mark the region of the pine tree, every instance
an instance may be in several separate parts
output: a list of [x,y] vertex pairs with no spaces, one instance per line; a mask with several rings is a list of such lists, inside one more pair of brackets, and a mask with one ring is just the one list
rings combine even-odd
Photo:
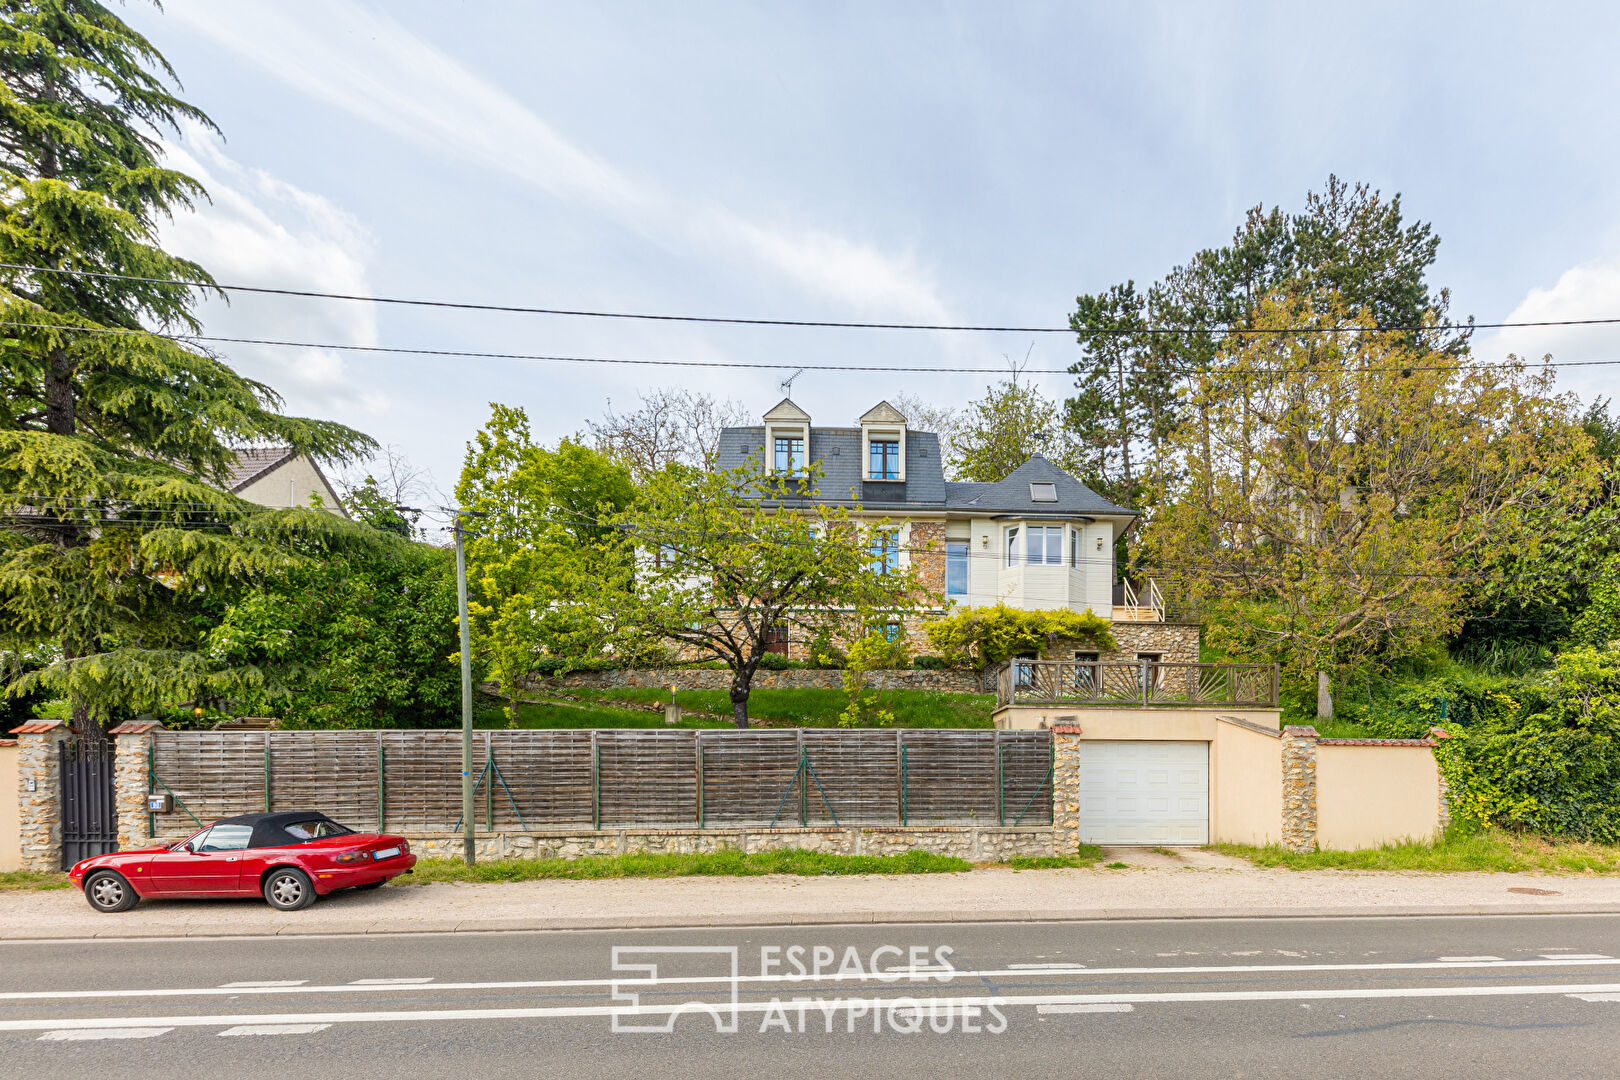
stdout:
[[171,336],[199,330],[192,305],[211,279],[200,266],[165,252],[156,242],[158,221],[207,195],[194,179],[163,165],[159,137],[186,121],[212,128],[207,116],[175,95],[175,74],[153,45],[100,4],[86,0],[0,0],[0,396],[0,648],[52,647],[54,662],[11,683],[13,693],[47,688],[73,702],[74,729],[88,736],[122,712],[172,701],[253,673],[215,671],[195,646],[219,591],[361,535],[333,514],[262,510],[220,490],[237,448],[262,442],[288,445],[322,460],[341,461],[371,446],[370,439],[341,425],[286,416],[273,389],[237,374],[222,359]]

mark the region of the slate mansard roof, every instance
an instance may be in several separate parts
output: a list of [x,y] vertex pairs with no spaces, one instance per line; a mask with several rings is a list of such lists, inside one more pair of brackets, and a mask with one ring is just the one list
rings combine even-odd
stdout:
[[[997,484],[945,481],[938,437],[933,433],[906,429],[905,481],[867,481],[860,428],[811,427],[808,457],[821,463],[820,501],[848,505],[859,503],[863,509],[924,512],[955,511],[993,516],[1004,514],[1040,517],[1135,516],[1135,511],[1110,502],[1038,454]],[[731,470],[764,459],[764,426],[724,428],[718,443],[717,467]],[[1034,502],[1030,483],[1053,483],[1057,501]]]

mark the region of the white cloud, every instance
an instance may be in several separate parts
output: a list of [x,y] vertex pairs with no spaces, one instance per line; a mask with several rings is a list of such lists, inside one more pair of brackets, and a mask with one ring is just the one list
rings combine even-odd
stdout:
[[[1609,318],[1620,314],[1620,256],[1570,268],[1549,288],[1533,287],[1503,322],[1529,322]],[[1537,362],[1550,353],[1555,363],[1601,360],[1620,361],[1620,325],[1598,325],[1506,328],[1482,337],[1475,351],[1482,359],[1499,359],[1509,353]],[[1615,394],[1620,381],[1620,363],[1609,365],[1559,367],[1560,386],[1578,393],[1584,400]]]
[[757,222],[662,191],[656,184],[630,176],[556,130],[533,110],[385,15],[335,0],[321,4],[318,18],[284,4],[224,5],[196,0],[174,0],[166,10],[222,46],[306,94],[328,102],[435,153],[506,176],[564,202],[589,208],[672,250],[704,250],[740,262],[750,272],[765,266],[817,297],[861,313],[899,315],[919,321],[949,318],[932,280],[912,262],[823,229]]
[[[367,293],[365,268],[372,244],[361,222],[324,198],[299,189],[263,171],[244,167],[227,156],[218,137],[193,125],[164,147],[168,164],[200,181],[211,197],[162,227],[165,248],[197,262],[224,283],[361,294]],[[378,335],[372,305],[337,301],[313,301],[235,293],[228,303],[210,298],[202,308],[209,335],[375,345]],[[355,385],[342,354],[331,350],[230,345],[221,347],[239,369],[285,393],[290,409],[331,414],[357,409],[376,414],[387,407],[386,397]]]

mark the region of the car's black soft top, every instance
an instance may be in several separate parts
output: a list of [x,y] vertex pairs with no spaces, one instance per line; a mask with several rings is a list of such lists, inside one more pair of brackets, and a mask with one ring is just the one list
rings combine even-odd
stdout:
[[310,811],[254,813],[219,819],[215,824],[247,825],[253,828],[248,848],[278,847],[304,843],[306,838],[296,837],[286,831],[286,826],[295,823],[314,821],[327,821],[343,827],[322,813]]

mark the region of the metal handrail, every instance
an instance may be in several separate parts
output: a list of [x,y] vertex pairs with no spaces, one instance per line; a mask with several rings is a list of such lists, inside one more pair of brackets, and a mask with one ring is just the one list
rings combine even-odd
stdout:
[[1278,707],[1279,672],[1276,664],[1195,663],[1134,661],[1018,660],[1006,661],[996,672],[997,705],[1028,704],[1065,704],[1119,707]]

